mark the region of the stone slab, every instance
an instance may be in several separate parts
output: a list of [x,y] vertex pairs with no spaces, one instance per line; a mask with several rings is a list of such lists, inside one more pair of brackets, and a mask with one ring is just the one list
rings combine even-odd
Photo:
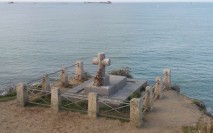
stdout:
[[127,78],[123,76],[120,76],[110,75],[110,82],[109,86],[104,86],[98,87],[89,85],[85,87],[84,92],[84,94],[88,94],[90,92],[95,92],[102,96],[109,96],[115,93],[120,89],[126,85],[127,85]]
[[87,86],[91,83],[92,83],[93,79],[92,77],[91,79],[90,79],[75,87],[70,89],[70,90],[65,93],[77,93],[81,91]]
[[146,87],[147,85],[147,81],[145,80],[131,79],[127,79],[127,85],[125,86],[116,93],[110,96],[109,98],[122,100],[126,100],[132,93],[136,92],[140,92],[142,89],[142,87]]

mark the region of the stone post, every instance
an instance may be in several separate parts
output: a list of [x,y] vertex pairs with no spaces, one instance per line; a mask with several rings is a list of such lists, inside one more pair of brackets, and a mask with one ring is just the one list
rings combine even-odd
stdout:
[[17,99],[17,105],[23,107],[28,103],[28,93],[26,85],[22,83],[20,83],[16,85]]
[[143,121],[142,106],[142,98],[133,98],[132,100],[131,98],[130,105],[130,122],[132,125],[138,127],[136,128],[141,128]]
[[65,87],[69,86],[68,74],[67,70],[68,69],[64,67],[61,72],[60,79],[61,77],[61,86]]
[[146,106],[148,111],[152,111],[153,109],[154,99],[153,90],[151,86],[147,86],[145,90],[147,94],[146,93],[145,102],[144,100],[145,106]]
[[92,117],[96,118],[99,112],[99,110],[98,97],[97,93],[93,92],[90,92],[88,95],[88,114],[91,118]]
[[164,69],[163,73],[164,77],[163,75],[163,81],[162,79],[163,83],[163,90],[170,89],[171,87],[171,70],[169,68],[165,68],[167,69]]
[[156,98],[162,98],[162,93],[161,86],[162,88],[161,79],[160,77],[156,77],[156,80],[154,81],[156,81],[154,93],[155,93]]
[[60,107],[61,103],[60,89],[55,87],[52,89],[51,90],[51,105],[52,111],[53,109],[56,113],[59,112]]
[[78,80],[82,80],[83,79],[84,71],[83,62],[81,61],[77,61],[76,64],[77,64],[76,67],[76,74],[75,72],[76,76],[77,81]]
[[42,79],[42,88],[45,92],[45,90],[50,90],[50,83],[48,74],[45,74]]

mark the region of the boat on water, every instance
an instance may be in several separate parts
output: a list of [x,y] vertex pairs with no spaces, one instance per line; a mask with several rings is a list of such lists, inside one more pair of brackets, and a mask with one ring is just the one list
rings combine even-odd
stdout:
[[14,2],[12,1],[10,2],[7,3],[9,4],[14,4]]
[[86,3],[94,3],[107,4],[111,4],[113,2],[109,1],[103,2],[105,1],[101,2],[83,2]]

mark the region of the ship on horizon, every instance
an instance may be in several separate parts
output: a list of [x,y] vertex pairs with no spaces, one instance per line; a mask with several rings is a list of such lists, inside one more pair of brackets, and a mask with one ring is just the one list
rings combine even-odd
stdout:
[[83,2],[86,3],[98,3],[107,4],[111,4],[113,2],[109,1],[103,2],[105,1],[101,2],[93,2],[87,1],[89,2]]

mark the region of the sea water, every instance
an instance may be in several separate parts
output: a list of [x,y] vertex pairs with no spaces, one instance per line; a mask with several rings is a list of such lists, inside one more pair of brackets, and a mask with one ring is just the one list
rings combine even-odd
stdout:
[[132,71],[132,75],[136,78],[146,79],[150,81],[154,81],[155,77],[162,75],[163,68],[170,68],[172,71],[172,85],[176,84],[181,86],[181,91],[191,97],[203,100],[207,105],[209,110],[213,109],[213,12],[213,3],[123,3],[101,4],[67,3],[13,3],[15,4],[0,3],[0,88],[20,82],[27,82],[44,74],[58,70],[63,66],[68,66],[74,63],[78,60],[83,60],[87,71],[94,75],[97,67],[91,64],[91,60],[99,52],[105,52],[107,57],[112,60],[112,65],[106,68],[108,71],[124,67],[130,67]]

